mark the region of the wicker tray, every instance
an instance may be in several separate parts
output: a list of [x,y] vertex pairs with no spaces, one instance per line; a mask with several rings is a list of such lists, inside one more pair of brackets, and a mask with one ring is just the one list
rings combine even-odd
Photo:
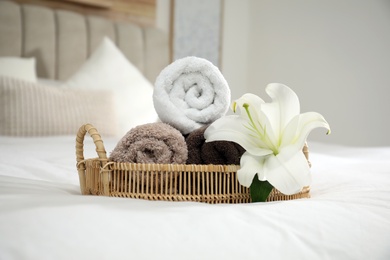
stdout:
[[[79,176],[81,192],[84,195],[97,195],[133,198],[152,200],[179,201],[191,201],[213,203],[247,203],[251,202],[249,189],[239,184],[236,173],[239,168],[239,165],[196,165],[174,164],[146,164],[113,162],[108,160],[102,139],[96,128],[89,124],[80,127],[76,140],[76,147],[77,167]],[[310,187],[305,187],[301,192],[293,195],[284,195],[274,188],[267,201],[272,201],[287,200],[310,197]],[[87,132],[93,138],[98,158],[84,159],[84,138]],[[308,159],[308,150],[306,145],[303,151]]]

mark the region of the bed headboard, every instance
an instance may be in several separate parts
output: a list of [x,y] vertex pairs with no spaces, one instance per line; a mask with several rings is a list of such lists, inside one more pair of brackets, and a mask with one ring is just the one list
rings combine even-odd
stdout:
[[159,72],[169,64],[169,42],[167,34],[156,28],[144,27],[128,22],[115,22],[102,17],[81,14],[70,11],[50,8],[28,4],[21,4],[10,1],[0,0],[0,56],[35,57],[37,62],[37,73],[38,77],[51,79],[64,80],[73,74],[86,60],[105,35],[111,38],[131,62],[153,83]]

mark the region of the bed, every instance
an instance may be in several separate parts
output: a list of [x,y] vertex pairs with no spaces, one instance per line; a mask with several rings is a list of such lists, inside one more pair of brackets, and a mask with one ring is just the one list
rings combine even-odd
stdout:
[[[19,66],[14,76],[1,77],[0,114],[0,259],[390,259],[390,147],[352,147],[308,141],[312,168],[311,198],[274,202],[243,204],[212,204],[193,202],[174,202],[81,195],[76,165],[75,141],[78,128],[87,121],[97,126],[108,152],[113,150],[119,138],[131,124],[122,125],[115,114],[120,97],[113,95],[106,87],[114,88],[105,77],[101,85],[86,75],[94,71],[117,73],[121,69],[131,72],[132,77],[121,79],[135,87],[131,94],[143,99],[150,94],[150,85],[160,70],[169,63],[168,37],[155,28],[146,28],[124,23],[117,24],[102,18],[85,16],[70,12],[0,0],[0,56],[8,57],[1,62],[10,62],[9,58],[23,58],[23,61],[10,59]],[[97,157],[92,139],[86,137],[84,150],[86,158]],[[155,113],[148,114],[134,113],[132,125],[154,119]],[[116,57],[119,49],[130,65],[119,55],[116,64],[106,60],[107,56]],[[28,72],[34,64],[38,75]],[[109,62],[110,66],[101,68],[96,65]],[[60,21],[73,21],[71,26]],[[117,90],[124,95],[129,94],[122,89]],[[73,38],[75,32],[80,34]]]

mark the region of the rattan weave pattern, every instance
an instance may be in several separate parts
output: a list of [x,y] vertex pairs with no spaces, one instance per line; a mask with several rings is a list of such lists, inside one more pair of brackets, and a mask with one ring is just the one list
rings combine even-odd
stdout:
[[[96,128],[89,124],[81,126],[77,135],[76,142],[76,146],[77,166],[79,175],[81,192],[85,195],[97,195],[132,198],[151,200],[180,201],[190,201],[212,203],[247,203],[251,202],[249,189],[239,184],[236,174],[239,167],[238,165],[196,165],[174,164],[150,164],[124,163],[108,161],[102,139]],[[310,197],[310,187],[305,187],[300,193],[292,195],[284,195],[274,188],[267,201],[287,200]],[[93,138],[99,158],[84,159],[83,142],[87,132]],[[306,146],[304,152],[308,159],[308,151]]]

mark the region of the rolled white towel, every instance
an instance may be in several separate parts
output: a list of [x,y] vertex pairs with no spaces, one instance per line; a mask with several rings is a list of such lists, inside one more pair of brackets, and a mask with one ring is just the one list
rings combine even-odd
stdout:
[[211,123],[226,114],[229,107],[231,98],[230,89],[227,82],[218,68],[206,59],[190,56],[175,61],[162,70],[156,80],[153,95],[154,107],[162,122],[172,125],[183,134],[187,134],[203,126]]

